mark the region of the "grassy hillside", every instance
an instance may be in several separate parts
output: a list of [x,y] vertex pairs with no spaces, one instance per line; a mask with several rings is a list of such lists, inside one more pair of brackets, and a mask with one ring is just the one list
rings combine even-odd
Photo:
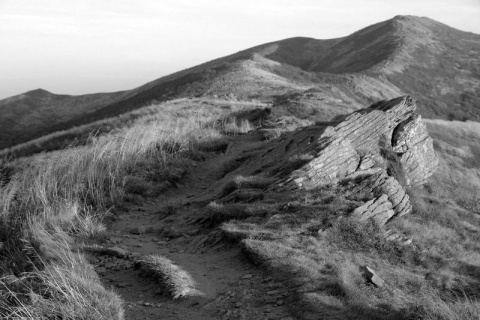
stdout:
[[402,36],[401,40],[402,46],[391,61],[388,61],[380,72],[384,73],[389,81],[407,92],[414,92],[423,106],[421,112],[425,117],[452,120],[469,120],[478,121],[480,117],[479,99],[480,93],[480,65],[478,61],[480,54],[480,35],[461,31],[427,18],[414,18],[406,17],[397,20],[397,34]]
[[[281,133],[310,124],[308,115],[312,107],[287,109],[285,102],[293,103],[317,92],[280,96],[272,107],[251,102],[213,99],[180,99],[142,109],[133,123],[89,140],[86,145],[19,159],[9,165],[18,172],[0,188],[1,238],[0,315],[5,318],[17,316],[27,319],[50,319],[52,315],[66,319],[124,319],[123,303],[116,293],[105,289],[84,256],[84,250],[99,248],[91,245],[108,236],[105,224],[125,201],[143,203],[167,192],[183,179],[181,171],[193,176],[199,174],[197,165],[217,156],[222,158],[221,172],[214,166],[215,173],[228,179],[229,173],[247,158],[268,148]],[[230,246],[239,244],[250,260],[261,265],[275,275],[282,274],[293,289],[288,294],[292,314],[305,318],[321,316],[330,319],[409,319],[416,317],[424,319],[472,319],[480,314],[478,299],[480,293],[478,243],[480,226],[477,190],[480,186],[480,167],[478,161],[480,129],[478,123],[429,120],[427,125],[440,159],[440,168],[426,186],[412,191],[415,196],[415,212],[388,225],[392,231],[414,244],[386,241],[383,230],[373,223],[361,223],[348,217],[354,203],[329,187],[283,194],[267,191],[261,198],[231,199],[223,203],[205,203],[189,217],[178,217],[180,224],[202,221],[198,226],[207,236],[216,234],[219,227],[228,237]],[[271,181],[260,172],[257,176],[235,178],[222,188],[249,191],[267,186]],[[379,288],[365,282],[358,265],[369,265],[388,284]],[[160,257],[147,261],[152,270],[176,270],[192,281],[187,271]],[[245,136],[245,149],[231,156],[226,156],[238,133]],[[176,208],[167,213],[170,224],[176,221]],[[180,243],[188,244],[186,236]],[[166,281],[177,276],[172,273]]]
[[158,102],[176,98],[205,96],[238,99],[252,98],[273,102],[273,97],[294,91],[303,91],[315,88],[323,92],[323,103],[328,110],[345,104],[355,109],[379,99],[389,99],[406,93],[415,95],[420,103],[420,114],[430,118],[465,120],[479,119],[480,73],[478,58],[480,54],[480,36],[454,29],[431,19],[407,16],[398,16],[392,19],[375,24],[343,38],[324,40],[297,37],[261,45],[169,75],[128,91],[77,96],[58,95],[42,90],[36,90],[0,101],[2,135],[0,137],[0,149],[11,147],[49,134],[113,117]]
[[16,96],[2,100],[0,100],[0,110],[3,114],[0,118],[0,125],[2,128],[2,134],[0,138],[0,149],[24,142],[32,139],[61,129],[63,124],[76,119],[84,117],[100,109],[113,101],[119,100],[126,96],[126,92],[85,95],[79,96],[57,95],[41,89],[38,89]]
[[171,99],[177,97],[193,97],[205,93],[211,79],[234,68],[236,61],[245,57],[243,52],[209,62],[156,80],[134,89],[120,92],[74,96],[53,94],[41,89],[30,91],[24,94],[0,100],[0,109],[2,113],[0,124],[4,132],[0,138],[0,149],[6,148],[21,143],[61,130],[67,130],[75,126],[79,126],[110,117],[114,117],[150,104]]
[[426,117],[453,120],[480,120],[479,98],[480,82],[480,74],[478,58],[480,54],[480,35],[458,30],[428,18],[409,16],[398,16],[392,19],[370,26],[343,38],[328,40],[319,40],[307,38],[293,38],[271,44],[265,56],[272,60],[298,67],[311,74],[362,74],[378,80],[386,87],[415,95],[420,103],[419,113]]
[[178,181],[179,177],[175,176],[175,169],[188,170],[194,162],[196,152],[223,144],[226,136],[243,132],[250,128],[248,120],[237,119],[237,115],[256,107],[248,104],[217,105],[210,106],[180,100],[157,107],[156,113],[139,118],[133,126],[94,139],[87,145],[16,160],[11,166],[15,169],[15,174],[2,181],[0,188],[1,223],[0,250],[1,261],[0,268],[0,314],[2,318],[43,319],[59,318],[64,319],[123,319],[123,305],[116,294],[102,286],[97,275],[84,258],[82,249],[105,232],[104,219],[110,215],[114,205],[120,205],[126,196],[135,197],[139,194],[153,196],[165,191],[160,182]]
[[[6,161],[10,159],[29,156],[37,153],[46,152],[85,145],[95,139],[96,136],[108,133],[115,133],[123,129],[128,128],[135,124],[137,119],[147,117],[158,113],[165,105],[163,104],[152,104],[117,116],[108,118],[65,130],[57,131],[53,133],[0,151],[0,157]],[[174,106],[189,105],[201,105],[204,107],[210,106],[216,108],[223,106],[243,105],[262,106],[262,103],[257,101],[243,102],[221,99],[209,99],[195,98],[189,99],[186,98],[182,99],[177,99],[166,103],[166,105]]]
[[[372,222],[360,223],[348,215],[357,205],[349,196],[333,185],[316,188],[309,191],[288,191],[280,194],[265,188],[262,197],[221,201],[208,204],[206,221],[219,226],[230,238],[237,240],[252,261],[289,280],[290,287],[295,288],[295,297],[291,307],[300,319],[326,318],[332,319],[476,319],[480,314],[478,268],[480,261],[478,240],[480,229],[478,186],[480,175],[478,157],[479,123],[469,123],[429,120],[428,129],[434,140],[435,149],[440,159],[440,167],[426,185],[408,191],[415,207],[412,213],[386,225],[386,229]],[[261,188],[266,178],[261,172],[253,176],[242,176],[232,171],[231,182],[225,188],[235,187],[238,193]],[[362,266],[370,266],[385,283],[379,287],[365,281]]]

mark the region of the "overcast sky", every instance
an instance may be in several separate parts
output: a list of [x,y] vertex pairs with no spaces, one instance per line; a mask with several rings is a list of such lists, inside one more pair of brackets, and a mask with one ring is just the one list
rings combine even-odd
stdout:
[[77,94],[125,90],[133,88],[170,73],[260,44],[296,36],[302,36],[323,39],[342,37],[374,23],[389,19],[396,15],[409,15],[426,16],[459,29],[480,34],[480,0],[258,0],[40,0],[0,0],[0,99],[34,89],[42,88],[54,93]]

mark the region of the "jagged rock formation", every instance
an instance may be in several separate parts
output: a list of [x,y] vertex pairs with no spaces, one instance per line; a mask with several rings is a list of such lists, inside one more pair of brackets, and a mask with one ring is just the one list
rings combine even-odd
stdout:
[[[378,168],[379,171],[371,175],[367,176],[355,186],[356,191],[366,193],[369,197],[373,197],[376,195],[380,195],[373,204],[367,206],[368,202],[354,211],[354,214],[359,215],[363,219],[367,219],[374,216],[381,224],[383,224],[394,216],[401,216],[410,213],[412,209],[412,206],[406,193],[403,187],[397,180],[396,177],[388,176],[386,170]],[[388,201],[389,205],[383,204]]]
[[375,218],[381,225],[394,217],[408,214],[413,209],[405,188],[422,184],[436,169],[438,161],[433,148],[433,143],[420,116],[415,113],[416,107],[415,101],[410,95],[386,101],[381,101],[368,108],[353,113],[335,123],[311,126],[286,135],[277,143],[262,154],[255,157],[245,165],[242,173],[253,175],[264,172],[279,179],[271,188],[279,190],[312,189],[327,185],[337,184],[342,181],[349,181],[354,183],[344,184],[343,188],[353,194],[362,192],[368,200],[354,211],[353,215],[361,219]]
[[319,149],[313,160],[295,172],[285,183],[307,188],[336,182],[351,175],[368,174],[373,173],[368,170],[375,166],[375,161],[385,162],[379,156],[383,149],[390,149],[396,152],[401,161],[408,185],[418,185],[423,183],[434,171],[438,163],[433,147],[432,140],[428,134],[426,127],[421,120],[421,116],[415,113],[416,105],[414,100],[410,95],[391,100],[386,102],[382,101],[366,109],[351,114],[343,121],[334,126],[327,127],[323,133],[317,138]]

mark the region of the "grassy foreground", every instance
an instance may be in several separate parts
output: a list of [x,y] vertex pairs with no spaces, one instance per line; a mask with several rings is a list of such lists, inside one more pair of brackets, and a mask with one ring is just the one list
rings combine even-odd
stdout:
[[0,191],[0,318],[8,319],[123,319],[122,301],[117,294],[104,288],[95,272],[82,255],[81,248],[83,243],[105,232],[102,220],[129,195],[154,195],[163,191],[157,187],[163,181],[176,181],[175,169],[187,170],[200,150],[220,144],[230,135],[250,130],[250,123],[237,117],[245,110],[256,108],[255,104],[246,104],[224,101],[216,105],[200,105],[189,100],[178,100],[153,107],[157,111],[141,117],[128,127],[106,135],[92,138],[86,145],[20,159],[9,165],[14,167],[16,173],[3,182]]
[[[223,198],[205,207],[207,226],[220,226],[227,236],[240,242],[249,258],[288,278],[294,288],[292,310],[308,318],[345,319],[477,319],[480,314],[480,227],[478,190],[480,183],[479,143],[480,129],[479,125],[434,120],[426,122],[440,160],[440,168],[425,186],[410,192],[414,197],[415,212],[390,224],[388,228],[401,236],[401,241],[387,241],[382,228],[370,221],[360,223],[348,215],[361,203],[330,186],[310,191],[282,194],[267,191],[257,198],[246,192],[247,197],[227,197],[234,190],[263,190],[272,183],[271,177],[260,176],[237,176],[225,185]],[[123,200],[137,201],[142,196],[155,196],[182,177],[177,173],[188,171],[191,165],[202,158],[202,151],[227,147],[232,135],[250,131],[264,107],[256,104],[228,101],[206,101],[182,99],[144,109],[127,126],[119,125],[108,135],[87,138],[85,145],[16,160],[12,165],[17,171],[8,183],[0,182],[0,317],[6,319],[124,319],[122,301],[115,292],[105,289],[82,253],[82,245],[106,232],[103,222]],[[155,274],[174,298],[193,292],[194,284],[179,268],[161,257],[151,256],[144,261],[144,271]],[[263,129],[267,145],[284,132],[309,123],[293,118],[269,119]],[[361,266],[369,266],[386,282],[382,288],[365,281]],[[107,123],[123,120],[111,119]]]
[[[207,212],[207,222],[220,226],[228,237],[240,242],[251,260],[272,269],[272,273],[288,279],[295,290],[296,301],[292,305],[296,312],[306,318],[345,319],[478,319],[480,315],[480,218],[478,189],[480,175],[478,159],[480,128],[478,124],[428,120],[428,129],[434,139],[434,145],[440,159],[440,168],[425,186],[409,191],[413,198],[414,212],[382,227],[371,221],[361,223],[349,214],[362,203],[355,200],[362,195],[350,195],[332,185],[308,191],[288,192],[281,194],[264,190],[262,198],[245,201],[210,203]],[[378,287],[366,280],[363,271],[365,266],[371,267],[386,285]],[[227,192],[235,181],[261,182],[266,178],[260,175],[247,177],[237,176],[225,188]],[[399,236],[391,241],[387,240],[387,233]],[[250,187],[237,183],[236,188]]]

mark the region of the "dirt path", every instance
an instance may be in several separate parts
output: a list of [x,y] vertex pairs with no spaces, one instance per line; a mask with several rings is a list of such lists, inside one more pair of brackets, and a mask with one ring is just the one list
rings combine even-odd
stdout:
[[206,160],[199,163],[193,173],[189,174],[179,187],[171,190],[159,197],[139,204],[127,204],[109,228],[110,234],[105,247],[117,246],[136,255],[159,254],[168,258],[190,274],[196,282],[196,288],[200,293],[196,295],[174,301],[160,294],[158,286],[153,280],[140,277],[139,272],[135,269],[131,258],[97,255],[91,259],[105,284],[114,288],[125,299],[126,320],[152,319],[294,319],[287,308],[289,302],[288,289],[283,282],[246,261],[236,244],[226,242],[219,237],[219,231],[188,223],[204,206],[220,186],[214,184],[225,175],[225,165],[260,144],[260,138],[255,133],[236,137],[235,142],[228,149],[228,154],[214,153],[206,154]]

